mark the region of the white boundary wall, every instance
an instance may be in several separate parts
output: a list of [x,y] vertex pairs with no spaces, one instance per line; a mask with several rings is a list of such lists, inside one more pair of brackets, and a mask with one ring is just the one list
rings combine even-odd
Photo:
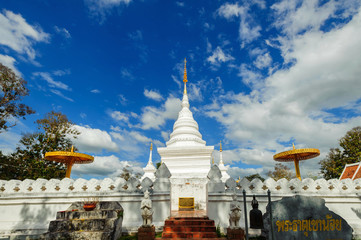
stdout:
[[[229,222],[228,218],[230,202],[232,201],[232,193],[235,190],[242,207],[242,216],[240,222],[241,227],[244,227],[245,222],[244,218],[243,199],[243,188],[247,195],[267,195],[268,188],[271,192],[271,201],[275,201],[279,200],[283,197],[298,195],[318,197],[324,199],[328,208],[345,219],[354,230],[353,235],[359,239],[361,238],[361,179],[353,180],[349,179],[341,180],[333,179],[328,181],[324,179],[313,180],[311,179],[305,179],[301,181],[297,179],[293,179],[289,181],[282,179],[276,182],[272,179],[268,179],[263,182],[259,179],[255,179],[251,182],[244,178],[232,188],[227,188],[227,182],[225,192],[211,193],[208,194],[208,215],[210,219],[214,219],[216,226],[219,225],[223,230],[229,226]],[[259,203],[259,208],[264,215],[266,208],[268,201],[268,197],[256,197]],[[247,216],[249,225],[249,212],[252,208],[251,205],[252,197],[247,197]],[[250,230],[251,235],[256,231]],[[295,209],[295,211],[303,211],[300,209]]]
[[[140,205],[143,195],[139,180],[131,179],[127,182],[123,179],[89,180],[80,179],[46,180],[42,179],[18,181],[19,180],[4,181],[0,180],[0,236],[22,233],[37,234],[47,232],[50,221],[55,219],[57,211],[66,210],[72,202],[81,201],[89,197],[98,197],[100,201],[119,201],[124,209],[123,222],[123,232],[134,232],[142,223],[140,212]],[[354,230],[354,235],[361,239],[361,179],[355,180],[339,180],[333,179],[328,181],[321,179],[315,181],[311,179],[300,180],[296,179],[289,181],[282,179],[277,182],[270,178],[263,182],[256,178],[250,183],[246,178],[236,184],[233,179],[227,179],[224,191],[208,192],[208,216],[223,228],[228,227],[228,213],[232,193],[236,190],[239,201],[243,202],[242,190],[246,189],[247,195],[258,194],[266,195],[268,188],[271,192],[272,202],[286,196],[301,195],[319,197],[325,199],[327,207],[344,218]],[[158,229],[162,227],[166,218],[170,215],[170,191],[155,191],[151,189],[154,213],[153,222]],[[264,213],[268,202],[267,197],[257,197],[259,204],[259,209]],[[251,211],[251,197],[247,197],[247,212]],[[242,212],[241,227],[245,226]]]
[[[140,203],[144,195],[141,189],[139,180],[132,179],[127,182],[123,178],[119,178],[114,180],[110,179],[99,180],[93,179],[89,180],[79,179],[75,180],[69,179],[58,180],[52,179],[48,181],[43,179],[18,181],[19,180],[4,181],[0,180],[0,236],[23,234],[38,234],[47,232],[50,221],[55,220],[57,211],[61,211],[65,210],[74,202],[83,201],[89,198],[99,198],[100,201],[119,201],[124,210],[122,227],[124,232],[132,232],[137,231],[138,227],[142,225],[142,218],[140,212]],[[154,225],[160,229],[163,225],[165,220],[170,214],[170,191],[156,192],[151,189],[151,197],[154,211],[153,220]],[[126,184],[127,189],[123,189]]]

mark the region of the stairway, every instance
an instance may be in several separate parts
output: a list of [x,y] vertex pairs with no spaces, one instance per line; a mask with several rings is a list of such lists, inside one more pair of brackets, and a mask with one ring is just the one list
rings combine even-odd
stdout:
[[122,216],[123,210],[119,203],[120,202],[99,202],[96,209],[89,211],[84,211],[82,207],[82,203],[75,203],[71,205],[72,206],[65,211],[57,212],[56,220],[50,222],[48,232],[44,235],[42,239],[51,240],[86,240],[95,239],[99,240],[118,239],[121,234],[122,220]]
[[182,239],[203,239],[201,240],[210,239],[215,240],[226,239],[217,237],[216,228],[213,220],[211,220],[206,216],[202,217],[171,217],[165,221],[165,224],[163,229],[162,238],[157,238],[157,240]]

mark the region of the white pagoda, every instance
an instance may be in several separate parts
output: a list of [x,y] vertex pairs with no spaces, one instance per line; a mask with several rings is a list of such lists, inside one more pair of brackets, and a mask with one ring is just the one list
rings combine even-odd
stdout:
[[[206,142],[203,140],[198,128],[198,124],[194,119],[189,107],[189,102],[187,92],[187,78],[186,61],[185,59],[184,70],[184,90],[182,102],[182,108],[178,115],[178,118],[174,124],[173,131],[170,135],[170,139],[166,143],[166,147],[158,147],[158,152],[161,157],[161,162],[166,164],[171,174],[171,210],[178,210],[181,206],[179,199],[194,199],[194,209],[207,210],[207,175],[211,167],[211,162],[214,146],[206,146]],[[147,176],[154,169],[150,170],[149,162],[145,169]],[[222,160],[222,174],[227,174]]]

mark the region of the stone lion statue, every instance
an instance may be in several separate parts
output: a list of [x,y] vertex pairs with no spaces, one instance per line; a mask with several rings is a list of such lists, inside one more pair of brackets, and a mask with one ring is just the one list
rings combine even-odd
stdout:
[[239,227],[239,223],[241,215],[241,208],[240,203],[241,202],[237,201],[237,197],[235,193],[232,196],[232,201],[230,205],[229,219],[230,227],[231,228],[237,228]]

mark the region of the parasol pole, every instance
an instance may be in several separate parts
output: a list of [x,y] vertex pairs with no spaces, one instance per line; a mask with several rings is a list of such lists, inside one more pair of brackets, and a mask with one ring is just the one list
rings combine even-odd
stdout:
[[[67,166],[66,172],[66,176],[64,177],[69,178],[70,178],[72,167],[74,163],[74,161],[71,161],[65,165]],[[71,153],[74,153],[74,145],[72,145],[71,149]]]
[[[297,157],[297,154],[294,155],[294,160],[296,175],[297,178],[302,181],[299,167],[299,161]],[[293,150],[295,150],[295,147],[293,142]]]
[[70,162],[66,164],[67,167],[66,172],[66,176],[64,177],[69,178],[70,178],[72,167],[74,163],[73,161]]
[[295,155],[294,163],[295,165],[296,176],[298,179],[302,181],[300,171],[299,165],[299,161]]

